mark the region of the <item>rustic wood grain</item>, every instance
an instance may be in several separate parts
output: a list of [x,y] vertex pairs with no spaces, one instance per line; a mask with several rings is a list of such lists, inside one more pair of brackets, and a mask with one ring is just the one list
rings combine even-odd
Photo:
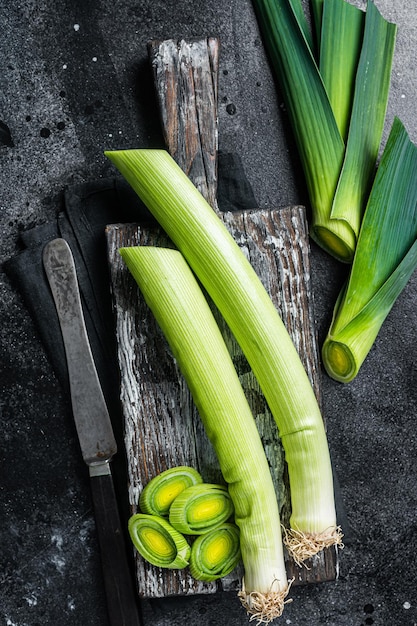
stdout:
[[[320,375],[314,319],[309,257],[308,227],[304,207],[219,213],[216,200],[217,178],[216,164],[217,144],[217,85],[219,45],[216,38],[202,40],[151,42],[149,48],[167,148],[223,221],[251,263],[274,302],[293,340],[320,403]],[[132,513],[136,512],[139,495],[143,487],[153,476],[169,467],[185,464],[195,466],[207,481],[222,481],[218,463],[184,380],[162,334],[118,252],[119,247],[134,245],[174,246],[160,229],[131,224],[109,226],[106,231],[114,302],[121,377],[121,398],[125,421],[125,433],[129,478],[129,497]],[[270,466],[283,521],[288,521],[290,510],[288,483],[284,456],[274,421],[258,384],[244,356],[215,307],[211,304],[234,362],[257,424]],[[160,569],[146,563],[136,554],[138,591],[143,598],[193,594],[238,589],[243,571],[240,567],[218,583],[203,583],[193,580],[186,569],[180,572]],[[337,549],[329,549],[302,567],[287,559],[287,574],[297,584],[335,580],[338,572]]]
[[154,78],[165,141],[168,151],[188,176],[213,208],[217,211],[217,149],[218,145],[217,124],[217,93],[219,54],[219,42],[217,38],[212,37],[207,39],[180,40],[152,41],[148,46],[150,58],[154,74]]

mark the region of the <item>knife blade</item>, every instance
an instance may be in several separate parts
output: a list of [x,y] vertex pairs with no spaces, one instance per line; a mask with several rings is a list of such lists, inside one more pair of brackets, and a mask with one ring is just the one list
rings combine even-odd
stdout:
[[108,612],[111,626],[141,626],[138,602],[138,596],[134,588],[133,579],[127,558],[126,546],[120,518],[110,463],[117,451],[117,447],[110,418],[94,361],[86,329],[74,260],[70,247],[64,239],[58,238],[47,243],[43,250],[43,264],[55,304],[62,334],[68,368],[71,401],[73,414],[83,459],[89,468],[90,482],[105,585]]

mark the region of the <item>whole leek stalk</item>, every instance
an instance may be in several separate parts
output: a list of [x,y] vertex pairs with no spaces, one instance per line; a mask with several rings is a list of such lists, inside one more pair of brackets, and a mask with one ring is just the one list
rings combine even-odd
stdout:
[[216,485],[208,483],[204,483],[191,486],[180,493],[174,500],[171,505],[169,513],[169,520],[172,526],[183,534],[190,535],[200,535],[219,526],[225,522],[233,515],[234,511],[233,503],[226,487],[221,485]]
[[188,385],[208,436],[214,447],[223,477],[228,484],[235,511],[235,520],[240,530],[241,553],[244,566],[244,579],[240,596],[245,607],[261,621],[269,621],[282,613],[288,588],[283,552],[278,505],[270,471],[257,428],[227,348],[203,292],[181,253],[174,249],[145,247],[121,248],[121,255],[136,281],[166,338]]
[[[337,529],[331,463],[323,420],[313,389],[294,345],[273,303],[254,270],[225,226],[181,169],[167,152],[162,150],[126,150],[106,153],[138,194],[184,256],[217,307],[240,345],[264,394],[278,427],[289,471],[292,514],[290,520],[292,532],[287,533],[293,556],[300,561],[319,551],[326,545],[340,542],[340,533]],[[289,539],[295,534],[297,538],[294,547]]]
[[411,142],[401,121],[397,117],[394,122],[377,172],[363,220],[354,260],[348,280],[341,292],[335,306],[332,322],[322,349],[323,363],[329,375],[338,381],[349,382],[354,379],[373,344],[384,321],[417,265],[417,147]]
[[210,582],[223,577],[232,572],[241,560],[239,529],[236,525],[230,523],[226,523],[198,537],[193,543],[191,548],[190,563],[190,572],[194,579]]
[[179,494],[192,485],[204,483],[202,477],[194,468],[185,466],[178,466],[165,470],[150,480],[145,486],[141,493],[139,500],[139,507],[142,513],[164,517],[168,517],[172,503]]

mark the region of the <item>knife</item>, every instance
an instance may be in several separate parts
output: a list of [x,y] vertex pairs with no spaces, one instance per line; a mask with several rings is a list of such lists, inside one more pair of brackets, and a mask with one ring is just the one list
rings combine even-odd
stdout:
[[133,577],[128,564],[126,546],[120,519],[110,464],[112,457],[118,451],[109,415],[91,351],[84,319],[74,260],[68,243],[61,237],[47,243],[43,250],[43,264],[55,303],[62,334],[68,368],[72,409],[83,458],[88,467],[105,585],[108,612],[111,626],[141,626],[138,596],[134,588]]

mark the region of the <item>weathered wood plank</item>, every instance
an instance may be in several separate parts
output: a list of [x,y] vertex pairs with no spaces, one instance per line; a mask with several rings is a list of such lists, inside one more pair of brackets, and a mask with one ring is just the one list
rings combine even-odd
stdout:
[[[258,210],[219,214],[216,200],[217,108],[218,40],[211,38],[189,42],[151,42],[149,47],[167,148],[224,222],[250,261],[278,309],[300,355],[320,403],[320,380],[310,275],[308,230],[303,206],[277,210]],[[121,398],[124,411],[129,480],[129,496],[132,512],[136,512],[139,493],[152,476],[173,465],[188,464],[198,468],[206,480],[221,481],[221,476],[216,457],[207,438],[189,392],[165,341],[128,271],[122,264],[117,248],[128,245],[172,245],[161,231],[136,225],[115,225],[107,227],[107,235],[121,374]],[[262,393],[241,351],[212,304],[257,423],[270,465],[283,520],[288,520],[290,512],[288,483],[285,462],[276,427]],[[204,584],[192,580],[187,571],[173,572],[153,567],[136,555],[138,592],[146,598],[182,594],[211,593],[219,589],[229,590],[237,587],[242,573],[240,568],[218,583]],[[337,550],[331,549],[301,568],[287,559],[288,576],[295,579],[295,583],[318,582],[337,578]]]
[[217,149],[218,145],[217,124],[217,91],[219,56],[219,42],[217,38],[212,37],[207,39],[193,39],[189,41],[180,40],[152,41],[148,47],[153,70],[165,142],[169,152],[213,208],[217,211]]

